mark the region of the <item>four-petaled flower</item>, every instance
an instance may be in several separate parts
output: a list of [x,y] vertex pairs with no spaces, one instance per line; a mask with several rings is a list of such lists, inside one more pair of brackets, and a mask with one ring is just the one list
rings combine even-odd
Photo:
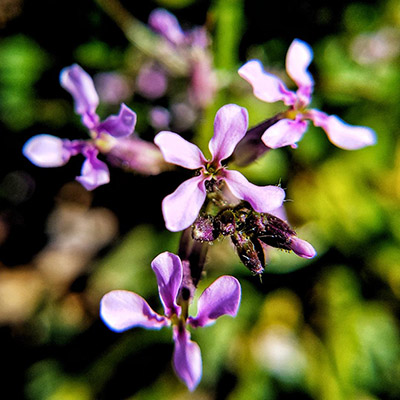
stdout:
[[248,124],[247,110],[234,104],[230,104],[222,107],[216,114],[214,125],[214,135],[208,144],[212,156],[211,160],[207,160],[197,146],[187,141],[177,134],[169,131],[162,131],[153,139],[159,147],[166,161],[193,170],[198,170],[199,175],[185,181],[171,194],[164,198],[162,205],[163,214],[167,228],[171,231],[180,231],[190,226],[195,220],[207,196],[206,182],[213,180],[218,183],[223,180],[233,195],[239,199],[249,202],[255,211],[262,212],[270,212],[281,206],[285,196],[284,190],[276,186],[268,186],[262,187],[251,184],[239,171],[228,171],[221,162],[231,156],[236,146],[246,133]]
[[307,69],[312,60],[313,55],[311,47],[301,40],[295,39],[288,50],[286,58],[286,71],[299,88],[296,92],[288,90],[282,81],[274,75],[264,71],[261,63],[257,60],[252,60],[243,65],[238,71],[239,75],[252,85],[254,94],[258,98],[266,102],[282,101],[291,108],[284,114],[283,118],[266,130],[262,137],[264,144],[271,148],[277,148],[289,145],[296,148],[296,143],[301,139],[307,128],[308,120],[312,121],[315,126],[323,128],[331,142],[337,146],[349,150],[359,149],[376,143],[375,132],[370,128],[358,126],[352,126],[346,123],[336,116],[330,116],[321,111],[314,109],[309,109],[314,82],[312,77]]
[[87,126],[91,137],[90,141],[61,139],[52,135],[44,134],[37,135],[28,140],[23,147],[23,154],[34,164],[40,167],[58,167],[64,165],[69,161],[70,157],[80,153],[86,158],[82,166],[81,175],[76,178],[87,190],[92,190],[101,185],[109,182],[109,171],[107,165],[96,157],[99,152],[106,152],[110,150],[115,142],[119,138],[127,137],[133,133],[136,122],[136,114],[124,104],[121,105],[118,115],[111,115],[102,122],[96,113],[96,109],[99,103],[99,98],[94,86],[92,79],[79,65],[75,64],[62,70],[60,76],[60,83],[72,96],[74,100],[76,113],[81,116],[83,125]]
[[240,285],[236,278],[229,276],[221,276],[204,291],[198,300],[198,311],[196,317],[188,317],[187,312],[188,301],[183,292],[182,282],[184,273],[182,263],[178,256],[168,252],[164,252],[155,258],[152,263],[152,268],[156,275],[160,297],[164,310],[165,315],[163,316],[155,312],[142,297],[135,293],[123,290],[117,290],[109,292],[102,298],[100,312],[103,321],[113,330],[119,332],[135,327],[141,327],[149,329],[159,329],[163,327],[172,325],[174,343],[173,364],[177,375],[192,392],[201,380],[202,368],[200,347],[194,342],[190,340],[190,332],[186,329],[187,325],[195,328],[207,326],[213,324],[217,318],[223,315],[236,316],[240,304],[241,292]]

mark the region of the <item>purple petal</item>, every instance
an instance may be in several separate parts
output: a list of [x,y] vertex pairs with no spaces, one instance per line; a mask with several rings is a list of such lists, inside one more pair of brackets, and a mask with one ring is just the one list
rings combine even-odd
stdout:
[[97,151],[89,154],[83,164],[81,171],[81,176],[76,177],[76,180],[82,184],[86,189],[90,191],[96,188],[101,185],[109,183],[110,179],[109,170],[105,163],[97,159],[96,155]]
[[288,90],[282,81],[274,75],[266,72],[259,60],[251,60],[242,66],[238,71],[239,75],[246,80],[252,85],[254,95],[259,99],[266,102],[284,101],[286,105],[292,105],[296,102],[296,97],[294,93]]
[[200,327],[213,324],[217,318],[223,315],[229,315],[233,317],[237,315],[241,297],[241,288],[237,279],[231,276],[223,276],[219,278],[203,292],[198,301],[198,315],[194,318],[189,317],[189,323],[194,327]]
[[176,328],[174,328],[174,337],[175,345],[173,357],[173,363],[175,371],[178,377],[183,381],[190,391],[194,390],[200,382],[202,374],[202,367],[201,352],[199,347],[196,342],[191,341],[189,332],[184,329],[180,331]]
[[287,119],[280,120],[265,131],[261,139],[266,146],[274,149],[282,147],[289,145],[296,148],[296,143],[301,139],[307,128],[308,123],[304,120],[300,119],[295,120]]
[[169,325],[169,321],[164,317],[154,312],[148,304],[142,297],[135,293],[123,290],[114,290],[103,296],[100,305],[100,316],[110,329],[120,332],[133,327],[141,327],[149,329],[159,329],[164,326]]
[[252,184],[238,171],[225,171],[225,181],[228,187],[233,194],[235,196],[239,199],[249,202],[255,211],[260,212],[270,212],[281,206],[285,197],[285,193],[284,190],[276,186],[263,186],[263,187]]
[[136,113],[124,104],[121,104],[120,110],[118,115],[113,115],[109,116],[106,120],[99,124],[97,128],[96,127],[97,132],[105,132],[116,138],[124,137],[128,136],[132,134],[135,128],[136,120]]
[[183,272],[182,264],[180,258],[176,255],[168,252],[164,252],[156,257],[152,262],[151,267],[156,275],[159,291],[160,298],[164,308],[166,317],[169,317],[173,314],[179,314],[180,308],[176,303],[176,299],[182,282]]
[[25,157],[27,157],[34,165],[41,167],[57,167],[65,165],[69,161],[71,154],[65,145],[65,141],[57,137],[46,134],[41,134],[31,137],[24,145],[22,151]]
[[196,176],[184,182],[171,194],[165,197],[162,203],[162,209],[166,227],[169,231],[176,232],[185,229],[193,223],[197,217],[206,197],[206,191],[203,176]]
[[206,159],[200,149],[195,145],[189,142],[176,133],[167,131],[159,132],[154,139],[155,144],[159,147],[165,160],[170,163],[190,169],[197,169],[201,167],[206,163]]
[[297,238],[299,237],[293,236],[290,245],[291,250],[296,254],[301,257],[309,259],[315,257],[316,253],[317,254],[315,250],[311,244],[304,240]]
[[[92,79],[79,65],[75,64],[63,69],[60,74],[60,80],[61,86],[69,92],[73,96],[75,103],[75,110],[77,114],[82,115],[86,114],[93,116],[99,103],[99,98],[94,86]],[[88,129],[92,129],[90,125]]]
[[216,115],[214,123],[214,134],[209,143],[209,148],[212,155],[212,160],[219,162],[229,157],[233,152],[237,144],[246,134],[248,123],[248,114],[246,109],[233,104],[228,104],[219,109]]
[[325,131],[330,141],[338,147],[348,150],[353,150],[360,149],[367,146],[374,145],[376,142],[376,135],[374,131],[368,127],[358,126],[354,126],[346,123],[338,117],[333,115],[329,116],[322,112],[317,110],[311,110],[310,113],[315,126],[322,127]]
[[312,60],[313,56],[313,52],[310,46],[306,43],[298,39],[295,39],[290,46],[287,53],[286,60],[286,69],[288,74],[297,85],[300,89],[311,88],[314,83],[312,76],[307,70]]
[[185,35],[181,28],[177,19],[175,16],[164,9],[157,9],[152,11],[149,17],[149,23],[150,27],[163,36],[172,43],[177,45],[182,44],[185,40]]

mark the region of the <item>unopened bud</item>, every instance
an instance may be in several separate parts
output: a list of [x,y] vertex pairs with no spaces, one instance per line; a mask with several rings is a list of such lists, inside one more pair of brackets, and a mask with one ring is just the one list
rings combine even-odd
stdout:
[[305,258],[309,259],[312,258],[316,255],[316,252],[312,245],[306,241],[298,238],[299,237],[294,236],[292,238],[290,246],[292,251],[299,256]]
[[170,164],[166,163],[158,147],[154,143],[148,142],[136,136],[132,135],[131,137],[118,140],[108,153],[107,155],[109,160],[113,165],[135,171],[144,175],[156,175],[171,168]]
[[249,236],[241,232],[237,232],[231,236],[232,241],[236,248],[240,259],[245,266],[254,274],[262,274],[264,270],[265,261],[265,257],[263,249],[261,244],[256,238],[252,238]]
[[226,210],[217,215],[217,216],[215,220],[215,225],[216,223],[217,228],[222,235],[227,236],[231,235],[235,233],[236,229],[235,217],[232,211],[233,210]]

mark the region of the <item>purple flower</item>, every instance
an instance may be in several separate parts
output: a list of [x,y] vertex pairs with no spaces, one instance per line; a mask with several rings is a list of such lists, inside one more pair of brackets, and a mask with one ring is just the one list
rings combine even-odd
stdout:
[[79,65],[75,64],[62,70],[60,76],[60,83],[73,97],[75,104],[75,111],[82,117],[82,122],[90,132],[91,140],[87,141],[81,140],[70,141],[46,134],[37,135],[28,140],[23,147],[23,154],[34,164],[40,167],[58,167],[66,164],[70,157],[80,153],[86,158],[81,171],[81,175],[76,178],[87,190],[92,190],[101,185],[109,182],[109,171],[107,165],[97,158],[98,152],[108,152],[118,139],[127,137],[133,133],[136,122],[136,114],[124,104],[121,105],[118,115],[111,115],[102,122],[96,112],[99,101],[92,79]]
[[165,131],[159,133],[154,140],[159,147],[166,161],[193,170],[198,170],[198,175],[184,182],[171,194],[166,197],[162,203],[163,214],[167,229],[174,231],[180,231],[190,226],[196,219],[207,196],[206,183],[212,180],[216,183],[224,181],[227,187],[236,198],[244,200],[250,203],[254,210],[261,212],[269,212],[281,206],[285,195],[284,191],[280,188],[275,186],[260,187],[252,184],[238,171],[230,171],[222,165],[222,161],[230,157],[237,144],[246,134],[248,123],[248,117],[246,109],[233,104],[229,104],[222,107],[216,114],[214,125],[214,135],[209,143],[209,149],[212,155],[211,160],[207,160],[197,146],[187,141],[176,133]]
[[108,293],[101,299],[100,315],[110,329],[119,332],[138,326],[148,329],[159,329],[165,326],[172,326],[175,345],[173,356],[173,363],[175,371],[178,376],[191,391],[195,389],[201,379],[202,371],[201,353],[198,345],[190,339],[190,332],[186,329],[187,325],[195,328],[207,326],[213,324],[217,318],[223,315],[236,316],[240,302],[241,292],[240,283],[232,276],[221,276],[203,292],[198,301],[198,312],[196,317],[187,317],[187,307],[182,307],[189,301],[181,296],[183,277],[183,266],[179,257],[169,252],[164,252],[155,258],[152,263],[152,268],[156,275],[160,299],[164,309],[164,315],[157,314],[140,295],[124,290],[116,290]]
[[308,44],[295,38],[288,50],[286,58],[286,70],[288,74],[296,84],[299,89],[295,92],[288,90],[283,82],[275,75],[265,72],[259,60],[252,60],[243,65],[238,71],[239,75],[252,85],[254,94],[258,98],[266,102],[283,101],[289,108],[284,114],[283,118],[266,130],[262,137],[264,144],[271,148],[277,148],[289,145],[293,147],[297,147],[296,143],[301,139],[307,128],[308,120],[312,121],[315,126],[323,128],[331,142],[337,146],[349,150],[359,149],[376,143],[376,134],[371,128],[349,125],[336,116],[330,116],[321,111],[314,109],[309,109],[314,82],[312,77],[307,68],[312,61],[313,55],[312,50]]
[[203,27],[196,27],[188,31],[183,31],[177,19],[173,14],[162,8],[159,8],[152,11],[149,17],[149,26],[156,32],[163,36],[167,41],[175,46],[192,46],[200,48],[205,48],[208,46],[209,42],[206,31]]

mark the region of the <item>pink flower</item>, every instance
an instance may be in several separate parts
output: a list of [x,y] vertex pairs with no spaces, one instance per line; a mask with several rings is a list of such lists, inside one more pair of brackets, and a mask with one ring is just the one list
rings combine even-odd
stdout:
[[[240,283],[232,276],[221,276],[203,292],[198,301],[198,311],[196,317],[188,317],[179,304],[179,296],[183,297],[183,266],[179,257],[169,252],[164,252],[155,258],[152,263],[152,268],[156,275],[160,299],[164,309],[164,316],[156,313],[142,297],[135,293],[123,290],[115,290],[106,294],[101,301],[100,315],[110,329],[119,332],[135,327],[142,327],[148,329],[160,329],[165,326],[172,326],[175,345],[173,356],[173,364],[176,373],[191,391],[195,389],[201,379],[202,371],[202,365],[200,348],[196,343],[190,340],[190,333],[186,328],[187,324],[194,328],[208,326],[214,323],[216,319],[223,315],[236,316],[240,304],[241,292]],[[183,298],[184,302],[189,300]]]
[[275,186],[260,187],[252,184],[238,171],[229,171],[221,162],[231,156],[236,146],[246,133],[248,124],[248,117],[246,109],[233,104],[229,104],[222,107],[216,114],[214,125],[214,135],[209,143],[209,149],[211,153],[211,160],[207,160],[197,146],[187,141],[176,133],[165,131],[159,133],[154,140],[159,147],[166,161],[170,163],[194,170],[198,170],[198,175],[184,182],[171,194],[166,197],[161,204],[167,229],[174,231],[180,231],[190,226],[195,220],[207,196],[206,183],[212,181],[216,183],[224,181],[227,187],[236,198],[249,202],[255,211],[262,212],[269,212],[281,206],[285,195],[284,191],[280,188]]
[[108,183],[110,179],[107,165],[96,157],[100,151],[108,150],[117,140],[130,136],[134,130],[136,122],[136,115],[126,104],[121,104],[118,115],[111,115],[102,122],[96,112],[99,99],[92,79],[79,65],[75,64],[62,70],[60,76],[60,83],[73,97],[75,105],[75,112],[80,115],[84,126],[89,130],[92,140],[88,141],[82,140],[71,141],[46,134],[35,135],[27,141],[23,148],[23,154],[34,164],[40,167],[57,167],[65,165],[73,155],[82,154],[85,158],[81,171],[81,175],[75,178],[88,190],[92,190],[101,185]]
[[309,109],[314,82],[312,77],[307,68],[312,61],[313,55],[311,47],[301,40],[295,39],[288,50],[286,58],[286,71],[299,88],[296,92],[288,90],[283,82],[276,76],[264,71],[261,63],[257,60],[252,60],[243,65],[238,71],[239,75],[252,85],[254,94],[258,98],[266,102],[283,101],[289,108],[284,114],[283,118],[266,130],[262,137],[264,144],[271,148],[277,148],[289,145],[297,148],[296,142],[300,141],[307,128],[309,119],[317,126],[324,129],[330,141],[337,146],[349,150],[359,149],[376,143],[376,134],[371,128],[349,125],[336,116],[330,116],[321,111],[314,109]]

